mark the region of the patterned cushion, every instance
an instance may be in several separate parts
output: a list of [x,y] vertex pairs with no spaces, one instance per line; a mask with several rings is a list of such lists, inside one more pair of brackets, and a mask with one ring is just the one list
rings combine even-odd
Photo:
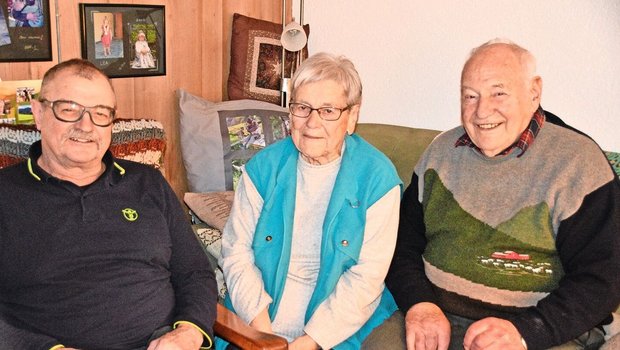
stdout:
[[[165,133],[161,122],[149,119],[119,119],[114,120],[112,132],[112,139],[110,150],[116,158],[131,160],[150,165],[163,171],[163,158],[166,146]],[[35,125],[0,124],[0,168],[15,164],[27,158],[30,145],[40,139],[40,134]]]
[[[233,25],[231,40],[231,62],[227,88],[229,100],[251,99],[264,101],[279,104],[280,100],[280,86],[282,51],[280,39],[283,28],[281,24],[248,17],[235,13],[233,17]],[[291,68],[296,59],[298,53],[287,51],[285,59],[285,76],[290,77]],[[300,52],[304,58],[308,56],[307,46]],[[309,25],[305,24],[304,29],[309,36]]]
[[193,213],[197,216],[199,220],[206,223],[212,227],[222,231],[230,213],[234,196],[234,191],[225,191],[221,192],[197,193],[189,192],[184,194],[184,201]]
[[215,229],[204,223],[200,223],[192,225],[192,228],[204,251],[210,259],[211,264],[214,268],[218,290],[219,297],[223,299],[226,292],[226,287],[222,271],[218,263],[221,256],[221,239],[222,235],[220,230]]
[[180,136],[182,156],[187,174],[189,191],[199,193],[233,190],[241,174],[241,168],[253,155],[266,146],[289,135],[290,129],[287,109],[267,102],[252,100],[242,100],[219,102],[212,102],[180,89],[176,92],[179,99]]
[[32,125],[24,125],[0,124],[0,168],[15,164],[27,158],[28,150],[31,144],[40,139],[40,132]]

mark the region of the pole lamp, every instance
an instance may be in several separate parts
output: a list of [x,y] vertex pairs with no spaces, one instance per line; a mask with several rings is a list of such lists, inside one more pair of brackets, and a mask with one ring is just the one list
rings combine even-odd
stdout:
[[[290,79],[293,75],[295,70],[301,63],[303,59],[302,55],[300,51],[307,45],[307,35],[303,28],[303,18],[304,0],[300,0],[300,22],[298,23],[294,20],[286,25],[286,0],[282,0],[282,15],[283,31],[280,39],[282,46],[281,83],[280,92],[281,90],[281,106],[286,107],[288,106],[289,93],[289,85]],[[291,63],[290,77],[286,77],[286,51],[294,53],[294,57]]]

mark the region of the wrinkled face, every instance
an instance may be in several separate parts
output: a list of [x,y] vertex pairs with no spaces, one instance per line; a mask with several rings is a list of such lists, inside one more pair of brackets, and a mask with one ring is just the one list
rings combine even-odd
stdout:
[[[313,164],[325,164],[339,157],[346,133],[353,133],[357,121],[360,105],[356,105],[343,112],[337,121],[326,121],[320,118],[318,112],[314,111],[306,118],[301,118],[291,115],[292,127],[292,140],[306,161]],[[326,80],[300,85],[295,92],[294,102],[307,104],[312,108],[330,107],[347,108],[347,99],[343,87],[338,83],[332,80]]]
[[526,70],[512,51],[501,44],[484,49],[469,60],[464,68],[461,83],[461,121],[467,133],[477,147],[481,149],[482,153],[489,157],[495,156],[513,144],[527,127],[533,114],[539,106],[542,84],[539,77],[529,78]]
[[[50,105],[33,100],[33,113],[37,127],[41,132],[42,156],[47,162],[66,169],[76,168],[99,167],[104,154],[109,147],[111,142],[112,125],[105,127],[96,126],[92,122],[87,111],[78,122],[64,122],[56,119]],[[69,71],[59,72],[59,73],[46,87],[41,93],[42,97],[50,101],[61,100],[70,100],[85,106],[105,105],[111,107],[116,106],[116,99],[113,91],[106,78],[96,74],[92,80],[75,76]]]

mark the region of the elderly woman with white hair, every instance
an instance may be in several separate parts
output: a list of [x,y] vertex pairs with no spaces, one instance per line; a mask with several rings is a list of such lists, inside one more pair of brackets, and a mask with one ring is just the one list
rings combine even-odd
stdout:
[[300,66],[292,80],[290,108],[291,136],[264,149],[249,161],[238,185],[231,214],[223,232],[222,249],[222,264],[228,289],[225,305],[256,329],[286,337],[290,343],[289,349],[359,349],[369,333],[395,312],[396,304],[383,283],[395,248],[402,185],[394,167],[387,157],[354,133],[362,100],[362,84],[351,60],[322,52],[309,58]]

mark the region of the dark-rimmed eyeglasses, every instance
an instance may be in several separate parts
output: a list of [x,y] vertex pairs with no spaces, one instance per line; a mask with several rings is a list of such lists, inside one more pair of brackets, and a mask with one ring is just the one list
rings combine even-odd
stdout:
[[317,111],[320,118],[327,121],[335,121],[339,119],[342,113],[350,108],[352,106],[348,106],[341,108],[331,107],[327,107],[313,108],[307,104],[299,103],[289,103],[289,109],[291,114],[296,117],[303,118],[308,118],[313,111]]
[[50,106],[56,119],[65,122],[71,123],[80,121],[87,111],[93,124],[97,126],[104,127],[111,125],[115,117],[116,112],[115,108],[103,105],[98,105],[90,107],[87,107],[70,100],[59,100],[51,101],[44,99],[40,99],[39,101]]

